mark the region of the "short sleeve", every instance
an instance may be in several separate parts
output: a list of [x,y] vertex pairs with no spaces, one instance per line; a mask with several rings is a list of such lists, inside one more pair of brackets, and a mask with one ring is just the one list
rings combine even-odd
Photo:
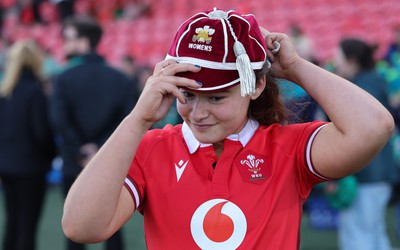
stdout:
[[148,156],[149,152],[150,153],[148,149],[153,147],[149,144],[153,141],[152,138],[153,138],[148,131],[144,137],[139,145],[134,158],[131,165],[127,176],[124,184],[130,193],[135,204],[135,209],[142,213],[143,200],[145,196],[146,185],[144,173],[143,169],[145,160]]
[[[143,213],[144,206],[144,202],[146,195],[146,187],[148,186],[146,182],[146,176],[149,176],[149,172],[152,168],[157,167],[152,163],[152,159],[157,158],[157,153],[160,153],[160,146],[156,146],[162,144],[172,134],[176,135],[178,130],[180,132],[180,127],[167,126],[162,129],[153,129],[148,131],[143,138],[139,145],[125,180],[124,186],[127,188],[131,195],[135,205],[135,209],[136,209],[141,213]],[[163,152],[166,150],[161,146]]]
[[297,174],[299,191],[300,195],[304,197],[308,195],[311,190],[313,186],[321,182],[327,181],[331,179],[324,176],[317,171],[313,165],[312,161],[311,152],[312,145],[316,136],[326,124],[325,122],[313,122],[304,124],[301,135],[299,138],[299,142],[297,148],[297,159],[296,170]]
[[142,201],[144,196],[145,184],[143,173],[138,163],[138,161],[135,156],[135,158],[132,163],[127,176],[125,180],[124,186],[126,187],[131,195],[135,205],[135,209],[139,210],[141,212],[140,208],[141,208]]

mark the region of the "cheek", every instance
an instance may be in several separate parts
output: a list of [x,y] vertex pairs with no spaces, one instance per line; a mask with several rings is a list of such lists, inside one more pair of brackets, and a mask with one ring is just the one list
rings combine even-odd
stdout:
[[228,105],[226,105],[220,109],[215,112],[221,120],[231,121],[235,121],[239,120],[240,121],[246,118],[248,113],[248,111],[249,101],[239,100],[235,100],[237,101],[232,102]]

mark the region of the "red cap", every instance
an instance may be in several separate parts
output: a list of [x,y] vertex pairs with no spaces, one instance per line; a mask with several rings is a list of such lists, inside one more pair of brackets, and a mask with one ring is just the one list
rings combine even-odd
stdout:
[[201,66],[201,71],[197,73],[187,72],[176,74],[202,83],[202,87],[196,90],[209,91],[220,90],[234,85],[240,82],[237,61],[237,56],[234,51],[234,46],[235,42],[239,42],[244,45],[245,52],[250,60],[250,70],[260,70],[263,66],[267,58],[265,41],[253,14],[248,14],[244,15],[234,11],[226,11],[218,10],[214,8],[214,10],[197,13],[182,24],[179,28],[169,51],[167,57],[181,63],[189,63]]

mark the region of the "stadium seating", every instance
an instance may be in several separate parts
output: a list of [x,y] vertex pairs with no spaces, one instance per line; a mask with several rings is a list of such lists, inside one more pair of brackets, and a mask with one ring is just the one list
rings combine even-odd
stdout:
[[[338,42],[343,36],[356,36],[380,45],[378,56],[383,54],[391,40],[393,26],[400,24],[400,0],[383,0],[378,3],[372,0],[306,0],[302,1],[292,0],[280,0],[260,1],[238,0],[233,1],[217,0],[210,1],[164,0],[151,0],[151,14],[130,20],[112,18],[113,1],[103,0],[98,2],[99,17],[105,28],[105,36],[101,43],[100,50],[112,63],[118,63],[121,57],[126,54],[134,56],[141,61],[152,64],[164,58],[174,34],[180,23],[198,11],[216,7],[226,9],[236,9],[240,11],[254,13],[260,24],[271,31],[280,32],[288,32],[290,26],[293,22],[300,26],[314,42],[316,58],[320,61],[325,61],[331,58]],[[60,36],[60,25],[55,22],[57,17],[55,8],[45,2],[41,9],[48,24],[31,27],[18,24],[17,17],[11,15],[7,16],[4,25],[4,34],[14,40],[32,37],[39,40],[42,45],[51,50],[58,60],[62,60],[62,43]],[[90,13],[90,0],[76,0],[76,12],[80,14]]]

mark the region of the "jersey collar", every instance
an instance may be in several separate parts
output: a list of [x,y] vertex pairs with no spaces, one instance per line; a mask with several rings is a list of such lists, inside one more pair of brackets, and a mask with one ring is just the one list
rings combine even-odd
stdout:
[[[244,148],[245,147],[252,137],[259,126],[259,124],[256,120],[252,119],[249,119],[242,131],[237,134],[232,134],[227,137],[227,139],[234,141],[240,141],[240,142]],[[204,147],[211,146],[211,144],[208,144],[202,143],[196,139],[193,133],[190,129],[188,125],[184,122],[182,126],[182,133],[190,153],[191,154],[195,153],[199,147]]]

